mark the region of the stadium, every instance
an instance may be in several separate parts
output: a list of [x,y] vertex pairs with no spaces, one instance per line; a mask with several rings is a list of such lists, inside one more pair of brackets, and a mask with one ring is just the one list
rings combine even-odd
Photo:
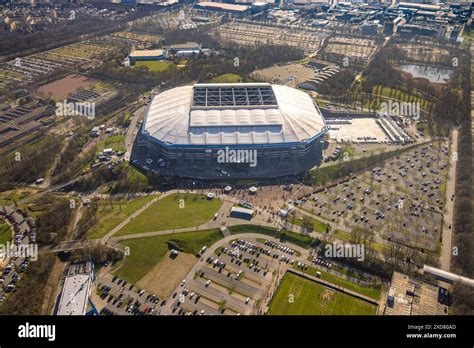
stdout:
[[293,88],[265,83],[237,83],[233,84],[197,84],[174,88],[155,96],[146,111],[144,121],[137,140],[138,148],[134,163],[147,163],[146,169],[158,174],[201,179],[212,179],[273,178],[297,174],[320,164],[322,160],[322,150],[326,143],[323,138],[327,131],[326,125],[319,109],[308,94]]

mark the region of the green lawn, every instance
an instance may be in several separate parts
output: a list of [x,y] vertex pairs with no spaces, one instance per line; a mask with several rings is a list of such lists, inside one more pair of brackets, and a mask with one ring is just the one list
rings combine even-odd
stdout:
[[10,241],[11,243],[12,235],[11,230],[9,225],[5,222],[1,223],[0,224],[0,245],[5,245],[7,241]]
[[[324,223],[318,220],[308,216],[307,218],[308,218],[311,223],[314,232],[325,233],[326,231],[327,225]],[[300,217],[304,218],[306,216],[304,215],[296,215],[294,219],[291,217],[288,218],[288,222],[298,226],[302,226],[303,222],[304,221],[300,219]]]
[[126,163],[123,166],[124,168],[127,172],[127,179],[130,181],[138,181],[143,183],[144,184],[148,183],[148,181],[147,176],[138,170],[134,167],[129,165],[130,164]]
[[353,297],[290,273],[287,273],[281,283],[270,304],[268,314],[273,315],[374,315],[376,312],[376,306]]
[[125,264],[115,273],[120,277],[134,284],[155,267],[155,265],[159,263],[169,249],[167,242],[171,241],[179,246],[185,253],[195,254],[205,245],[209,247],[223,237],[219,229],[215,229],[202,231],[181,233],[150,237],[125,240],[121,242],[122,245],[129,248],[130,254],[126,259]]
[[16,201],[20,200],[25,197],[29,196],[32,192],[31,191],[18,189],[19,190],[14,190],[6,191],[1,193],[0,196],[0,205],[9,205]]
[[238,83],[242,82],[242,79],[240,75],[231,73],[226,73],[228,74],[224,74],[213,77],[209,82],[212,83]]
[[321,269],[309,266],[305,273],[315,276],[318,271],[321,273],[321,279],[322,279],[334,284],[339,285],[347,289],[372,298],[378,300],[380,299],[382,289],[381,285],[376,286],[372,287],[365,287],[354,283],[350,281],[336,276]]
[[125,151],[125,147],[124,143],[125,139],[125,135],[113,135],[104,140],[99,142],[97,145],[97,151],[101,152],[102,151],[106,148],[111,148],[115,151]]
[[112,202],[104,200],[98,203],[97,217],[100,222],[95,226],[94,226],[88,234],[88,239],[97,239],[101,238],[121,222],[156,196],[150,195],[130,200],[112,201]]
[[124,235],[147,232],[199,226],[210,220],[219,209],[222,203],[219,199],[208,200],[205,195],[191,194],[174,194],[159,200],[122,228],[116,235]]
[[149,69],[150,71],[155,72],[162,72],[171,69],[173,65],[172,63],[164,61],[137,61],[134,66],[137,67],[145,67]]

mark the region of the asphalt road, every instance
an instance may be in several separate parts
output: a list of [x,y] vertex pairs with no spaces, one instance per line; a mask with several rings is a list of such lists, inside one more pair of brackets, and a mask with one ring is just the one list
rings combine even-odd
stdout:
[[452,135],[452,141],[450,145],[449,167],[448,176],[446,184],[446,190],[445,199],[446,203],[445,207],[445,211],[443,215],[444,219],[442,234],[442,245],[440,259],[440,268],[446,271],[450,271],[452,252],[452,240],[453,230],[448,227],[453,225],[454,215],[454,200],[450,199],[455,193],[456,174],[457,156],[454,156],[454,152],[457,152],[458,146],[458,130],[453,130]]

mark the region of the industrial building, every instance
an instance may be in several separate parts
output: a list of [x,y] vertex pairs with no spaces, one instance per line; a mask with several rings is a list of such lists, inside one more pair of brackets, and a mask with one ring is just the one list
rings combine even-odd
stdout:
[[446,297],[446,289],[434,285],[398,272],[394,272],[392,278],[389,290],[387,295],[387,299],[384,312],[385,315],[438,315],[447,314],[447,308],[443,303],[447,302],[444,297]]
[[319,109],[307,93],[289,87],[264,83],[237,83],[235,84],[199,84],[174,88],[155,96],[148,108],[137,143],[139,151],[132,153],[136,164],[145,162],[160,165],[155,168],[151,165],[146,166],[162,174],[205,179],[228,178],[269,178],[297,174],[320,164],[322,159],[322,150],[326,143],[323,138],[327,131],[326,125]]
[[165,57],[168,59],[175,57],[180,58],[186,58],[191,57],[194,55],[198,55],[201,51],[201,45],[195,42],[185,42],[187,43],[175,44],[168,46],[163,47]]
[[224,3],[211,2],[203,1],[205,2],[200,2],[195,4],[195,8],[205,10],[224,12],[227,12],[237,14],[242,14],[249,13],[251,9],[251,6],[247,5]]
[[94,275],[92,262],[88,262],[85,264],[71,265],[65,278],[60,300],[56,314],[59,315],[85,315],[87,311],[89,297],[91,293],[91,287]]
[[164,53],[162,49],[157,49],[155,50],[134,50],[130,53],[128,57],[130,61],[131,64],[133,64],[137,61],[143,61],[162,60],[164,57]]
[[230,217],[248,220],[251,220],[254,214],[254,210],[240,207],[232,207],[230,213]]

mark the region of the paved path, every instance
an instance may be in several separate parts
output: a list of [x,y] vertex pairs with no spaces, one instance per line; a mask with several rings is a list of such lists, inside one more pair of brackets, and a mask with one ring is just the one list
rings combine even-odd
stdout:
[[163,196],[153,198],[153,199],[137,210],[119,224],[116,226],[101,239],[102,242],[106,244],[110,237],[116,233],[132,220],[134,218],[141,214],[142,212],[153,204],[165,195],[161,195]]
[[454,153],[457,153],[458,145],[458,129],[452,131],[449,153],[449,169],[446,184],[445,203],[446,201],[445,209],[443,216],[444,219],[442,227],[442,243],[440,259],[440,268],[446,271],[450,271],[451,266],[453,230],[448,227],[453,225],[454,215],[454,198],[451,200],[455,193],[456,175],[457,155],[455,157]]

